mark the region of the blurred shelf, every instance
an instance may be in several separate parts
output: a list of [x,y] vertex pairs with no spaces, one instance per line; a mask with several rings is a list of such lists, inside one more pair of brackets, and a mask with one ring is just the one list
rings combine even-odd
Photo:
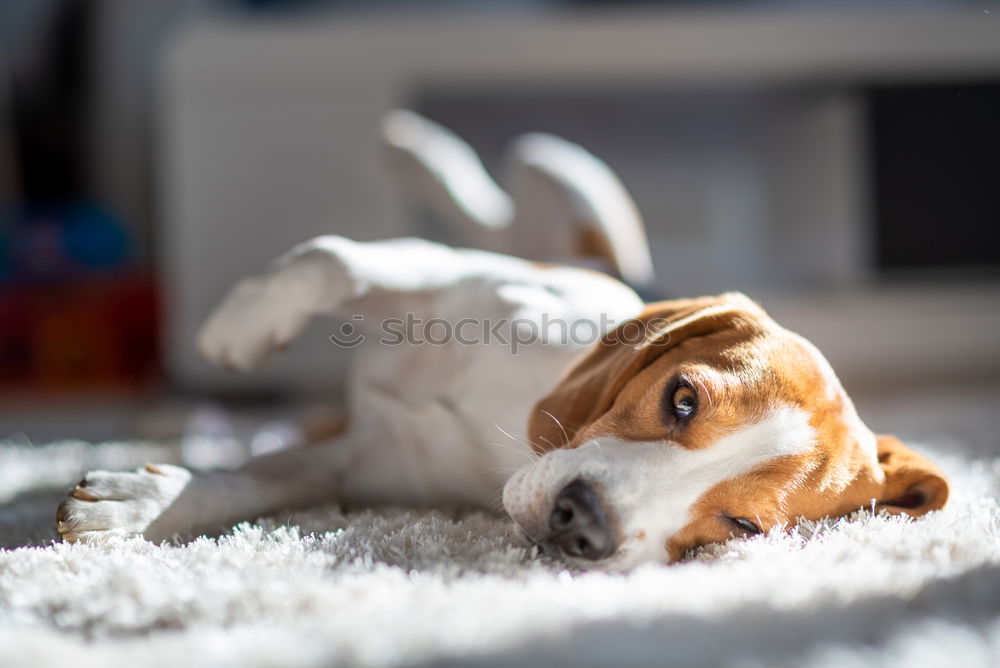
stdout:
[[309,85],[309,72],[326,71],[332,81],[342,82],[342,72],[365,73],[358,80],[400,79],[459,80],[496,83],[511,79],[563,84],[604,78],[609,84],[639,82],[706,84],[715,82],[780,83],[834,80],[966,79],[996,75],[1000,68],[1000,8],[988,4],[980,7],[847,9],[748,8],[681,9],[617,8],[606,11],[572,11],[503,15],[336,15],[327,20],[269,22],[219,21],[201,23],[189,30],[178,44],[170,67],[201,78],[211,89],[223,73],[231,84],[254,84],[256,77],[284,71],[286,86]]

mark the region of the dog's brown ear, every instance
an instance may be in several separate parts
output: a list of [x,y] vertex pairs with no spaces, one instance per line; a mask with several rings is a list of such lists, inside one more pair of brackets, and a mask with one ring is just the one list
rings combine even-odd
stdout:
[[747,297],[738,293],[727,293],[720,296],[650,303],[640,316],[621,325],[606,335],[562,377],[553,390],[536,404],[530,415],[528,429],[530,442],[537,453],[560,448],[572,443],[577,433],[608,411],[627,382],[655,360],[685,340],[743,326],[751,326],[766,314]]
[[894,514],[904,513],[913,516],[918,516],[944,507],[949,495],[948,483],[941,471],[925,457],[910,448],[891,435],[880,435],[878,439],[878,459],[885,476],[885,484],[876,508]]

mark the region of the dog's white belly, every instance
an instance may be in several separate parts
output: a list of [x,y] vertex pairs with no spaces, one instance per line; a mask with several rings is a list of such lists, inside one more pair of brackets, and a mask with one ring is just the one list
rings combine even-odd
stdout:
[[580,349],[571,345],[550,345],[537,342],[512,355],[504,345],[481,345],[465,348],[453,346],[408,346],[404,348],[376,348],[360,351],[352,384],[351,447],[356,448],[342,483],[347,498],[407,503],[459,502],[487,506],[497,505],[504,482],[516,469],[529,462],[532,456],[525,432],[530,408],[555,382]]

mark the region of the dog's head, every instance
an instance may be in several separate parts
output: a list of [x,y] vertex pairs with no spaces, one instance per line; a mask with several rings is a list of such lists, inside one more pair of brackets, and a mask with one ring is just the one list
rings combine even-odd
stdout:
[[935,466],[891,436],[876,436],[863,424],[827,361],[811,343],[779,326],[745,295],[730,295],[652,304],[640,317],[615,329],[565,374],[553,391],[534,406],[529,425],[530,440],[540,457],[513,475],[504,489],[504,506],[526,537],[573,563],[624,569],[646,561],[672,562],[696,546],[793,524],[798,519],[842,515],[864,506],[917,516],[945,505],[949,485]]

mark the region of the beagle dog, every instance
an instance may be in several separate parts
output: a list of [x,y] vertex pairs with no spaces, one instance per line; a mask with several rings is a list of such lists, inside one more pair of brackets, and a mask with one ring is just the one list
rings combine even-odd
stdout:
[[[865,426],[827,361],[811,343],[778,325],[756,303],[739,293],[645,304],[627,284],[591,269],[539,263],[496,252],[455,248],[413,238],[364,243],[326,235],[298,246],[261,275],[240,281],[208,320],[198,342],[204,357],[225,367],[249,371],[286,346],[318,315],[335,315],[354,329],[332,328],[331,345],[354,348],[348,385],[348,427],[330,442],[256,457],[238,471],[193,473],[173,465],[150,465],[133,472],[90,472],[59,506],[56,527],[67,542],[141,533],[151,540],[218,529],[277,510],[324,502],[425,504],[453,502],[490,507],[500,499],[522,537],[573,566],[622,570],[647,562],[673,562],[698,546],[865,508],[917,516],[945,505],[948,483],[932,463],[891,436],[877,436]],[[603,163],[552,137],[522,142],[519,169],[546,177],[534,192],[563,192],[565,220],[574,220],[582,237],[597,239],[612,270],[637,260],[632,276],[648,277],[644,240]],[[428,140],[455,141],[418,117],[401,116],[385,135],[408,167],[437,159],[441,149],[425,150]],[[421,187],[452,207],[456,218],[477,216],[448,191],[468,190],[446,166],[425,165]],[[487,210],[523,220],[523,197]]]

